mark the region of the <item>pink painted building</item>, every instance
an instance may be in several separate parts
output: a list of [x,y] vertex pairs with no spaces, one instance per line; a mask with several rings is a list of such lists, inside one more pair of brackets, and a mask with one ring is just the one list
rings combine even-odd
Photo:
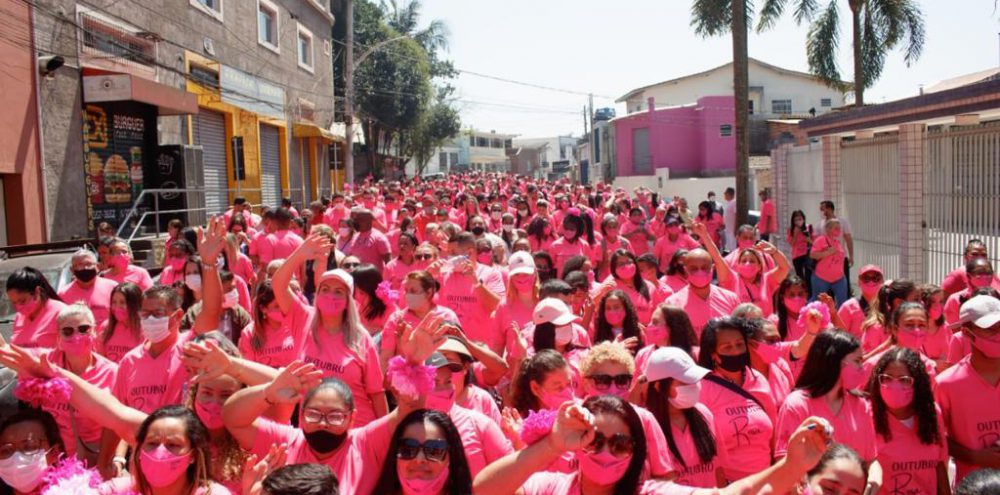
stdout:
[[[616,176],[621,177],[655,175],[657,169],[668,168],[670,177],[715,177],[733,174],[736,166],[734,116],[734,98],[730,96],[707,96],[699,98],[695,104],[637,112],[612,120],[614,128]],[[649,101],[648,108],[655,109],[655,102]]]

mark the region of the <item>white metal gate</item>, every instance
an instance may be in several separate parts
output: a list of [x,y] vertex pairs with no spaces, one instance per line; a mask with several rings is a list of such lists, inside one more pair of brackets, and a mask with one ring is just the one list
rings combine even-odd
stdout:
[[281,194],[280,139],[280,134],[276,127],[260,124],[260,153],[261,175],[261,195],[262,203],[266,206],[276,207],[280,206]]
[[221,113],[200,109],[198,114],[193,118],[193,133],[194,143],[203,147],[203,173],[205,192],[204,202],[209,215],[222,213],[228,207],[228,178],[226,154],[226,144],[225,117]]
[[845,204],[836,206],[838,214],[847,217],[851,227],[855,254],[854,262],[855,270],[851,275],[856,275],[856,270],[867,264],[876,264],[884,270],[887,279],[900,277],[899,178],[898,139],[894,137],[871,139],[842,144],[842,182]]
[[784,233],[788,226],[793,211],[800,210],[804,212],[807,223],[816,224],[819,219],[819,204],[824,195],[823,185],[822,144],[810,144],[812,145],[799,146],[789,149],[787,159],[787,169],[788,210],[785,214],[785,218],[778,219],[779,231]]
[[939,284],[946,274],[962,264],[964,248],[970,239],[980,239],[985,243],[993,265],[997,267],[1000,260],[1000,164],[1000,122],[992,122],[977,126],[947,129],[932,129],[927,132],[924,172],[924,206],[926,226],[925,259],[925,279]]

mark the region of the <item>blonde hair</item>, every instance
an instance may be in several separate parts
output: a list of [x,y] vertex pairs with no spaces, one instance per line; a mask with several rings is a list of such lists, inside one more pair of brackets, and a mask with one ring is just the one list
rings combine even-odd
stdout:
[[[365,354],[361,348],[362,334],[368,334],[367,330],[363,326],[355,304],[352,287],[347,286],[347,302],[345,310],[345,316],[342,322],[342,332],[345,345],[350,349],[356,352],[363,365],[368,365],[364,361]],[[321,316],[318,309],[317,309],[310,325],[309,334],[313,336],[314,341],[319,345],[319,332],[321,329]],[[319,293],[319,283],[316,288],[317,298]]]
[[73,317],[82,316],[89,320],[92,324],[95,323],[95,318],[89,307],[84,302],[80,301],[66,306],[58,312],[57,321],[57,325],[61,326],[66,320]]
[[635,360],[631,353],[620,343],[605,341],[592,347],[588,353],[580,363],[580,371],[583,376],[587,376],[593,368],[607,362],[619,364],[625,366],[629,374],[635,374]]

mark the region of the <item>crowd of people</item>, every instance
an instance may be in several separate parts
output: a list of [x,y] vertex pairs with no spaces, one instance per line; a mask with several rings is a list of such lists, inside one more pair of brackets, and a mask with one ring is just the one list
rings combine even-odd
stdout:
[[[270,495],[660,494],[933,495],[1000,494],[1000,284],[982,241],[969,241],[962,265],[941,281],[889,280],[879,266],[855,267],[849,224],[828,200],[820,203],[821,223],[811,226],[800,210],[782,227],[765,192],[759,227],[735,224],[734,191],[725,191],[725,205],[711,196],[691,211],[685,198],[662,198],[653,192],[472,172],[428,181],[372,181],[306,205],[252,206],[243,198],[201,227],[172,220],[157,277],[134,263],[128,242],[108,235],[72,256],[72,281],[57,292],[39,271],[27,266],[8,277],[5,292],[17,313],[10,342],[0,342],[0,363],[17,373],[17,408],[0,415],[0,480],[13,494]],[[86,491],[69,491],[73,477],[87,477]],[[791,249],[787,255],[774,244],[781,236]]]

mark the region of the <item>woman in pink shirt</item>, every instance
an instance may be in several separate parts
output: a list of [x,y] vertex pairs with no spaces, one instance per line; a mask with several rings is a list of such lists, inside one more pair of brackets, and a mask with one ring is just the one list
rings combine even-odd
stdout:
[[502,337],[506,349],[511,360],[521,359],[525,356],[518,356],[514,353],[517,333],[532,323],[532,313],[539,299],[538,292],[539,285],[534,260],[528,252],[518,252],[511,255],[508,264],[508,279],[506,298],[501,301],[494,312],[492,320],[495,326],[493,334]]
[[286,318],[277,302],[271,281],[265,281],[258,286],[252,314],[254,322],[243,329],[239,342],[240,352],[246,359],[276,368],[285,367],[297,357],[297,351],[301,346],[300,340],[305,337],[304,333],[295,330],[292,326],[292,318]]
[[603,342],[619,342],[634,355],[645,346],[642,327],[632,301],[625,292],[615,289],[600,300],[595,316],[592,342],[596,344]]
[[794,275],[786,278],[777,288],[774,298],[774,312],[769,319],[777,323],[779,333],[782,341],[788,342],[795,341],[802,337],[806,332],[804,327],[798,324],[800,313],[808,302],[809,290],[808,283]]
[[907,348],[917,353],[925,364],[926,370],[932,380],[936,375],[936,363],[922,354],[922,350],[927,336],[927,311],[921,302],[903,302],[891,315],[888,322],[889,338],[872,353],[865,356],[864,367],[867,377],[885,352],[898,348]]
[[870,404],[857,390],[865,387],[865,375],[861,365],[862,355],[860,343],[853,335],[840,330],[828,330],[818,335],[809,353],[795,390],[785,400],[778,415],[776,430],[775,455],[780,458],[785,455],[790,434],[804,418],[814,416],[826,419],[833,427],[834,439],[857,450],[869,468],[868,483],[876,488],[882,485],[882,471],[877,459],[878,453]]
[[454,493],[470,494],[472,481],[469,465],[458,429],[451,419],[446,414],[433,410],[418,410],[407,415],[395,429],[389,444],[389,448],[377,483],[372,493],[391,495],[446,495]]
[[878,460],[883,469],[883,494],[902,493],[915,493],[951,495],[947,467],[949,457],[942,416],[935,402],[931,378],[926,372],[924,364],[917,353],[905,348],[896,348],[884,353],[875,366],[867,388],[871,398],[874,423],[878,441]]
[[223,267],[242,279],[247,286],[252,287],[256,286],[256,272],[250,258],[239,251],[239,240],[235,234],[228,234],[226,238],[226,247],[224,251],[225,263]]
[[379,297],[379,287],[383,281],[382,274],[372,265],[362,265],[350,273],[354,283],[354,299],[360,321],[364,328],[372,337],[378,340],[386,321],[395,308],[396,303],[389,299],[387,294]]
[[655,256],[651,253],[645,253],[637,258],[637,265],[638,271],[642,279],[649,283],[654,287],[653,292],[653,299],[660,301],[664,300],[676,291],[665,282],[664,274],[659,269],[659,263]]
[[695,220],[704,224],[712,239],[717,245],[721,244],[720,231],[724,230],[724,223],[722,215],[715,211],[714,203],[709,201],[702,201],[699,205],[699,211]]
[[636,356],[636,371],[638,380],[646,373],[650,356],[658,349],[666,346],[679,348],[696,360],[698,355],[698,341],[690,321],[683,309],[662,303],[653,311],[649,325],[645,327],[645,339],[647,346],[639,350]]
[[47,487],[43,479],[63,456],[65,448],[55,420],[48,412],[34,408],[26,408],[10,412],[0,423],[0,478],[14,495],[36,495]]
[[502,420],[500,410],[494,397],[482,387],[493,387],[510,371],[504,360],[484,345],[469,341],[457,326],[449,325],[449,336],[437,349],[448,361],[448,366],[452,374],[452,380],[455,390],[455,404],[463,408],[479,412],[499,425]]
[[153,286],[153,282],[148,272],[144,268],[137,266],[131,264],[133,260],[132,252],[127,242],[121,239],[111,238],[107,243],[108,247],[107,270],[101,274],[102,277],[110,279],[118,283],[129,281],[137,284],[144,291]]
[[610,266],[611,254],[620,249],[632,251],[631,244],[628,240],[620,236],[620,226],[617,218],[613,215],[607,214],[603,218],[600,224],[600,232],[603,236],[603,240],[595,246],[600,249],[595,254],[599,261],[598,266],[598,278],[603,280],[610,275]]
[[578,212],[574,213],[567,214],[562,223],[562,236],[554,242],[548,249],[553,256],[554,266],[557,272],[557,276],[561,277],[564,272],[564,266],[567,260],[575,256],[584,256],[592,259],[592,254],[591,247],[585,238],[585,226],[584,221]]
[[714,415],[699,400],[701,381],[710,371],[695,364],[690,355],[678,348],[662,347],[651,355],[646,376],[649,390],[644,403],[654,417],[666,440],[670,456],[668,461],[672,472],[676,474],[675,482],[687,486],[711,488],[725,485],[727,481],[722,467],[729,461],[725,451],[720,444],[714,423]]
[[[636,255],[628,251],[618,250],[611,256],[611,271],[616,289],[623,291],[631,301],[635,309],[640,324],[648,324],[653,308],[658,304],[663,302],[670,294],[656,294],[656,287],[651,283],[643,279],[638,270]],[[663,298],[654,300],[654,295]]]
[[556,237],[553,232],[553,229],[548,219],[544,217],[535,217],[530,223],[526,229],[532,252],[548,250],[555,241]]
[[170,247],[166,249],[166,253],[163,263],[163,268],[159,276],[158,284],[169,286],[178,281],[183,281],[184,275],[184,267],[189,257],[196,255],[195,248],[187,240],[182,238],[172,243]]
[[415,253],[418,245],[417,239],[414,235],[404,232],[399,235],[396,243],[398,256],[386,264],[383,278],[389,281],[390,287],[394,290],[400,290],[403,284],[403,280],[407,274],[418,269],[418,261],[415,257]]
[[[772,304],[774,294],[781,281],[785,280],[790,270],[790,265],[784,254],[771,244],[765,241],[759,241],[754,248],[742,250],[734,267],[735,275],[729,289],[737,294],[741,302],[748,302],[757,305],[762,311],[765,317],[770,315],[773,311]],[[771,256],[776,262],[774,268],[765,271],[764,256]]]
[[811,247],[813,235],[813,229],[811,225],[807,224],[804,212],[801,210],[796,210],[792,212],[790,225],[786,232],[786,241],[792,248],[792,261],[796,275],[808,281],[811,277],[811,261],[808,256]]
[[[781,404],[792,390],[795,380],[792,369],[786,357],[790,355],[804,356],[808,350],[808,346],[802,342],[806,337],[795,343],[791,351],[782,350],[779,331],[772,321],[760,318],[750,320],[749,342],[750,354],[750,366],[765,377],[771,385],[772,396],[775,404]],[[815,338],[815,333],[807,333],[809,345]]]
[[924,343],[923,352],[925,356],[935,361],[938,373],[949,366],[948,354],[952,336],[951,328],[946,328],[943,313],[943,303],[945,299],[945,293],[939,286],[932,284],[923,284],[918,287],[921,294],[922,302],[927,310],[928,314],[927,338]]
[[522,418],[526,418],[531,411],[538,411],[543,409],[556,410],[564,402],[575,400],[575,387],[569,365],[564,356],[551,349],[538,352],[522,362],[512,385],[511,397],[509,403],[511,408],[515,409]]
[[26,348],[53,348],[56,344],[58,329],[57,316],[65,305],[40,271],[31,267],[24,267],[12,273],[6,280],[6,294],[16,312],[11,337],[11,343]]
[[668,268],[676,252],[683,249],[689,251],[700,247],[700,244],[683,231],[680,219],[672,215],[666,220],[665,235],[656,241],[653,251],[660,263],[661,270],[665,272],[669,272]]
[[812,276],[811,283],[813,299],[820,293],[832,290],[838,306],[844,303],[848,298],[848,283],[844,271],[844,260],[846,256],[845,251],[840,242],[840,237],[842,230],[839,220],[835,219],[826,220],[825,229],[825,234],[817,237],[810,250],[810,257],[817,262]]
[[140,314],[143,294],[138,286],[130,282],[119,284],[112,292],[110,303],[111,309],[108,320],[97,330],[99,336],[95,345],[96,352],[114,362],[118,363],[124,355],[143,342],[141,333]]
[[415,327],[429,314],[441,316],[445,321],[458,323],[458,318],[454,311],[449,308],[437,304],[437,293],[440,285],[427,271],[419,270],[410,273],[405,277],[402,288],[403,304],[401,308],[397,310],[387,319],[382,336],[380,348],[380,361],[385,369],[389,360],[398,353],[398,343],[401,336],[407,327]]
[[688,250],[684,249],[678,249],[670,259],[669,264],[664,272],[664,274],[660,281],[668,286],[675,293],[688,286],[684,265],[684,257],[688,254]]
[[859,271],[858,282],[861,294],[850,299],[840,306],[838,314],[845,325],[843,329],[863,340],[863,332],[862,327],[870,308],[878,305],[878,291],[884,284],[884,276],[881,268],[876,265],[866,265]]
[[300,301],[289,286],[294,274],[298,273],[305,261],[327,256],[332,245],[326,236],[312,235],[294,252],[274,275],[275,298],[285,318],[291,320],[292,331],[297,333],[296,341],[300,346],[298,357],[321,368],[325,375],[339,378],[351,387],[357,411],[355,419],[359,427],[387,414],[388,408],[383,385],[383,375],[378,352],[371,337],[364,329],[354,301],[353,279],[346,271],[338,269],[327,271],[318,279],[314,308]]
[[904,302],[920,302],[921,294],[914,282],[906,279],[896,279],[882,286],[879,290],[876,304],[869,309],[867,318],[862,324],[863,337],[861,337],[863,352],[868,353],[873,352],[885,343],[889,336],[887,329],[892,313]]

